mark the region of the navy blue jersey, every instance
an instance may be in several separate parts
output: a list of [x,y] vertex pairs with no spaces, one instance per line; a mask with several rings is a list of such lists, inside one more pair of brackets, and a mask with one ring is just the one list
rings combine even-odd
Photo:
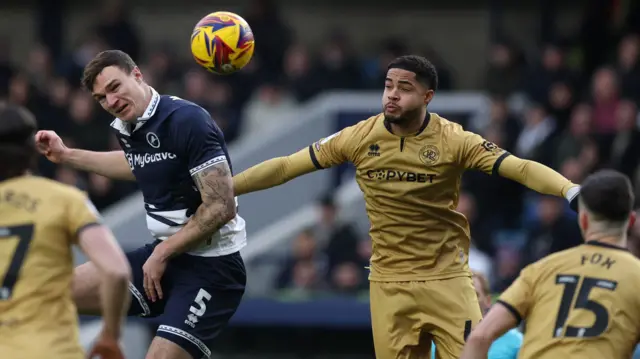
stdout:
[[[200,194],[192,178],[196,173],[214,165],[225,162],[232,168],[223,133],[212,119],[207,111],[193,103],[174,96],[158,95],[155,91],[144,115],[133,125],[116,118],[111,125],[116,131],[116,135],[143,194],[147,216],[147,225],[153,236],[158,239],[163,240],[175,233],[186,223],[202,202]],[[239,215],[216,234],[210,243],[189,253],[208,256],[216,256],[236,252],[246,244],[245,222]]]

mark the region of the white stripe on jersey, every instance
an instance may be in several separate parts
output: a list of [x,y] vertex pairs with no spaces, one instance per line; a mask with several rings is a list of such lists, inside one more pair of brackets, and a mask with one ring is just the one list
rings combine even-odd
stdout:
[[190,175],[192,176],[203,170],[208,168],[216,164],[223,162],[227,162],[226,156],[222,155],[224,156],[218,156],[209,160],[202,164],[191,169],[190,170]]
[[[246,232],[244,219],[237,214],[236,217],[227,223],[217,232],[211,237],[211,241],[205,241],[198,247],[188,252],[189,254],[206,257],[213,257],[226,255],[234,253],[246,246]],[[151,214],[162,217],[177,224],[177,226],[170,226],[155,219],[147,214],[146,218],[147,226],[153,237],[160,240],[165,240],[180,230],[189,220],[186,216],[187,209],[182,210],[166,211],[150,211]]]

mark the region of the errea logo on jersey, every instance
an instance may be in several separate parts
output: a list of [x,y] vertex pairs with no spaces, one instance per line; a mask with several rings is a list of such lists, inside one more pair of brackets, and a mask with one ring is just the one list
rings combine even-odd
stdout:
[[127,159],[130,167],[133,171],[136,167],[142,168],[148,164],[160,162],[167,160],[172,160],[178,158],[175,154],[167,152],[163,152],[161,153],[156,153],[134,154],[126,154]]

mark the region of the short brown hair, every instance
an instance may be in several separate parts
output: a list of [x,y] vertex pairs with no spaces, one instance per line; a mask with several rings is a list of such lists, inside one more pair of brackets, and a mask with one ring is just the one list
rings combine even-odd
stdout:
[[98,54],[85,66],[82,79],[82,85],[91,92],[97,76],[101,73],[104,68],[111,66],[115,66],[129,75],[137,65],[129,55],[122,51],[118,50],[106,50]]
[[28,170],[33,167],[37,154],[35,143],[35,133],[37,129],[37,125],[35,117],[28,109],[20,106],[0,102],[0,162],[2,162],[2,166],[0,166],[0,180],[4,180],[10,178],[22,175]]
[[472,278],[476,278],[480,283],[480,285],[484,295],[490,295],[490,287],[488,279],[481,273],[476,271],[472,271]]
[[579,196],[581,204],[598,219],[615,222],[623,222],[628,219],[634,205],[635,199],[631,182],[627,176],[615,170],[608,169],[598,171],[588,176],[582,183]]

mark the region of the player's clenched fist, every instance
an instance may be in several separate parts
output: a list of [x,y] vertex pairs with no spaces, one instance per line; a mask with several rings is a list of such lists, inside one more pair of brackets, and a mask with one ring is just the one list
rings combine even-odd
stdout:
[[47,159],[55,163],[60,163],[65,155],[69,149],[65,146],[61,138],[53,131],[38,131],[35,136],[36,147],[40,153],[47,157]]
[[124,356],[118,342],[114,339],[104,335],[101,335],[98,339],[89,353],[87,357],[89,359],[124,359]]

